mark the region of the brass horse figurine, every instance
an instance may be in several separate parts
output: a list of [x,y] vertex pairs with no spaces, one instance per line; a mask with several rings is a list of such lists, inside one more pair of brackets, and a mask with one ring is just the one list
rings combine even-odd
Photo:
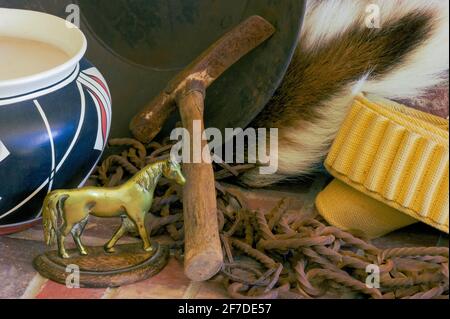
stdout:
[[186,183],[179,164],[169,159],[151,164],[145,167],[123,185],[109,188],[92,187],[70,190],[57,190],[48,194],[45,199],[43,209],[43,220],[45,240],[48,245],[52,244],[56,237],[59,255],[63,258],[69,258],[64,245],[65,238],[70,232],[81,255],[87,255],[87,252],[80,239],[88,220],[89,215],[100,217],[122,217],[122,224],[110,240],[104,247],[107,252],[113,253],[115,245],[120,238],[130,231],[137,230],[143,242],[143,249],[151,252],[152,248],[144,223],[145,217],[152,205],[154,192],[159,180],[163,176],[181,185]]

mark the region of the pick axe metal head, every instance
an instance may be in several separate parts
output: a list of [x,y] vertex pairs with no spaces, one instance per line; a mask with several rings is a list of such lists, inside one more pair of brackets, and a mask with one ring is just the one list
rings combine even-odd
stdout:
[[227,33],[205,51],[187,67],[170,81],[166,88],[156,97],[139,113],[133,119],[130,125],[130,129],[135,137],[144,142],[150,142],[160,131],[166,121],[175,109],[175,100],[177,95],[186,85],[190,80],[196,80],[203,84],[204,88],[207,88],[228,69],[241,58],[269,38],[275,31],[274,27],[267,21],[259,16],[251,16],[243,22]]

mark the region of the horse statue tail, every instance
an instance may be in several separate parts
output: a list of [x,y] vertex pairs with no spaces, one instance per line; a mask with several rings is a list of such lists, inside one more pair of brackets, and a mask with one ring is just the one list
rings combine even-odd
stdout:
[[61,216],[62,212],[62,201],[68,198],[68,195],[57,192],[50,192],[46,197],[44,201],[43,208],[43,214],[42,212],[43,220],[44,234],[45,244],[49,245],[53,244],[55,241],[58,228],[58,216]]

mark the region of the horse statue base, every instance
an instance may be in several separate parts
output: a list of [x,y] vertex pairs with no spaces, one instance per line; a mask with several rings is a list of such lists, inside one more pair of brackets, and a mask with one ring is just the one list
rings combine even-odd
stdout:
[[68,250],[69,258],[61,258],[57,250],[47,252],[36,257],[33,263],[35,269],[44,277],[72,288],[74,287],[87,288],[112,288],[130,284],[147,279],[155,275],[163,269],[167,263],[169,258],[169,248],[152,241],[151,245],[153,249],[149,252],[142,249],[141,243],[117,245],[114,253],[106,253],[103,247],[87,247],[89,251],[89,256],[84,256],[80,255],[77,249]]

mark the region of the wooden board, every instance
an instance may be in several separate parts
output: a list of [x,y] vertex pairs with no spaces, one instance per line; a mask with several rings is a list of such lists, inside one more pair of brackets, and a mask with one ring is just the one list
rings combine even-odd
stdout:
[[89,256],[80,256],[77,249],[72,249],[67,251],[71,257],[67,259],[60,258],[57,251],[53,251],[47,252],[36,257],[33,262],[35,269],[43,276],[49,279],[62,284],[66,284],[66,280],[72,273],[67,267],[70,265],[76,265],[79,269],[80,278],[79,282],[81,287],[86,288],[94,288],[117,287],[141,281],[153,276],[163,269],[168,262],[169,252],[168,248],[157,243],[153,243],[154,252],[147,252],[142,249],[142,243],[132,244],[119,245],[115,247],[116,251],[114,254],[109,254],[104,251],[103,247],[87,247]]

